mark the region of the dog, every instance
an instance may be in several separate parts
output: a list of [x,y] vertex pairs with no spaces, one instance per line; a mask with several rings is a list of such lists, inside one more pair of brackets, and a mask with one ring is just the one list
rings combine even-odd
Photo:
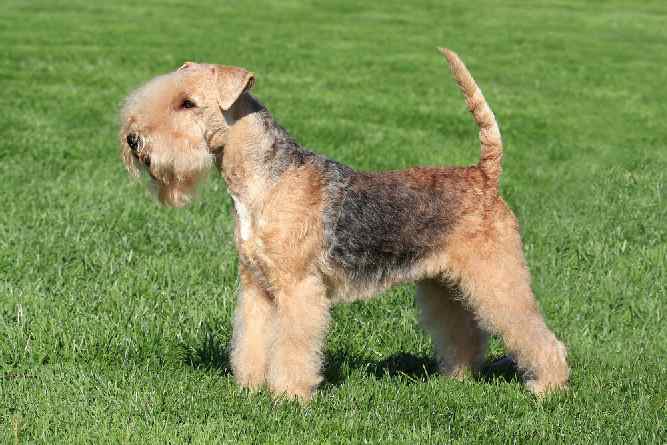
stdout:
[[530,276],[524,258],[517,220],[499,193],[502,151],[501,134],[494,115],[469,71],[454,51],[441,49],[480,130],[481,156],[478,165],[463,167],[421,167],[378,173],[360,172],[303,148],[273,118],[267,109],[251,93],[256,76],[244,68],[187,62],[173,72],[154,78],[127,97],[121,111],[120,145],[122,161],[133,176],[147,171],[158,198],[165,205],[179,207],[189,203],[198,185],[214,165],[224,178],[234,204],[235,240],[239,255],[240,289],[234,317],[230,360],[236,381],[243,387],[256,389],[266,385],[275,396],[309,401],[321,380],[322,352],[332,304],[370,297],[400,283],[415,282],[423,326],[431,336],[441,372],[457,379],[478,371],[484,362],[489,334],[499,334],[524,377],[528,389],[538,395],[567,386],[569,374],[565,347],[545,324],[531,289]]

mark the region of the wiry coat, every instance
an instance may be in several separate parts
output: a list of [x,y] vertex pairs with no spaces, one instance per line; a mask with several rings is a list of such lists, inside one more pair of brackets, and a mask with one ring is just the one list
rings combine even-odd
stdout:
[[231,360],[238,383],[251,388],[266,384],[276,393],[308,399],[320,380],[321,354],[331,303],[369,297],[397,283],[416,280],[423,325],[432,336],[442,371],[456,378],[479,367],[484,358],[488,333],[499,333],[521,368],[525,370],[528,385],[536,394],[566,385],[569,372],[565,348],[545,325],[530,288],[530,277],[525,264],[516,219],[497,191],[501,170],[502,144],[495,118],[471,75],[454,52],[443,51],[480,129],[481,153],[479,164],[471,167],[421,168],[379,173],[360,172],[300,147],[248,91],[254,84],[254,75],[240,68],[186,63],[180,70],[152,81],[129,97],[122,113],[121,143],[123,158],[130,171],[148,170],[162,202],[173,205],[186,204],[196,184],[214,163],[223,175],[235,205],[236,243],[239,251],[241,290],[235,316]]

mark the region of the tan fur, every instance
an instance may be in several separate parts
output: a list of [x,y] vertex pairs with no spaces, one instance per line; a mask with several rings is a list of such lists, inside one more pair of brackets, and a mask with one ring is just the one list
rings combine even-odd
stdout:
[[491,191],[497,191],[499,178],[501,174],[502,144],[500,132],[494,115],[483,95],[472,76],[456,53],[446,48],[439,49],[448,61],[451,71],[464,95],[468,107],[480,129],[481,154],[479,164],[480,168],[490,180],[488,185]]
[[268,369],[270,338],[265,334],[273,329],[273,322],[275,315],[275,308],[272,295],[263,288],[255,279],[253,274],[243,262],[239,267],[241,287],[234,319],[232,345],[230,360],[236,378],[240,385],[253,389],[258,389],[265,382]]
[[237,244],[241,250],[244,258],[263,271],[265,285],[270,290],[293,286],[316,270],[318,257],[322,247],[321,210],[322,197],[320,188],[319,177],[316,172],[307,170],[287,173],[285,178],[278,184],[268,189],[262,195],[263,199],[252,200],[250,205],[253,216],[253,237],[247,241],[240,240],[237,234]]
[[[272,173],[266,157],[278,142],[261,105],[247,92],[254,84],[254,75],[244,69],[187,62],[177,71],[153,80],[130,96],[122,110],[121,157],[130,172],[148,171],[162,203],[175,206],[185,205],[213,164],[223,176],[234,201],[241,287],[234,319],[231,362],[238,384],[253,389],[266,385],[277,395],[309,400],[321,379],[322,350],[332,304],[366,298],[402,282],[417,282],[417,299],[424,327],[432,337],[442,372],[456,378],[479,369],[485,357],[489,333],[500,334],[521,369],[526,371],[528,388],[538,394],[565,386],[569,375],[565,348],[544,323],[531,290],[516,219],[498,193],[502,144],[496,119],[468,70],[452,51],[442,50],[480,128],[481,156],[479,165],[462,168],[420,168],[376,174],[368,179],[377,188],[395,188],[398,182],[411,190],[434,190],[431,198],[450,207],[441,209],[443,229],[432,237],[429,253],[377,280],[356,279],[331,257],[325,232],[325,216],[331,204],[327,172],[316,163],[286,164],[280,173]],[[130,137],[138,136],[141,142],[130,148]]]
[[482,327],[488,332],[500,334],[521,369],[527,370],[527,383],[530,389],[538,394],[565,386],[569,376],[569,369],[566,362],[566,349],[545,324],[530,287],[530,275],[526,266],[516,219],[500,196],[479,225],[461,224],[448,243],[448,276],[459,283],[466,296],[466,300],[479,319]]
[[462,378],[469,371],[475,373],[479,371],[485,359],[488,337],[487,333],[481,329],[475,315],[466,305],[464,295],[457,285],[441,280],[426,279],[418,283],[416,299],[421,311],[422,324],[433,339],[440,368],[442,372],[455,378]]

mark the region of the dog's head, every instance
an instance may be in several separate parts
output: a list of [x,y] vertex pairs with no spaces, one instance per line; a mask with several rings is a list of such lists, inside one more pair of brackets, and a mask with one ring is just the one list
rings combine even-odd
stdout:
[[121,111],[121,127],[119,137],[122,160],[130,173],[137,177],[143,170],[147,172],[151,179],[160,202],[166,205],[179,207],[188,203],[198,182],[207,174],[215,159],[224,146],[226,133],[234,119],[233,108],[246,91],[254,86],[254,75],[242,68],[186,62],[183,66],[171,73],[154,78],[131,94],[125,101]]

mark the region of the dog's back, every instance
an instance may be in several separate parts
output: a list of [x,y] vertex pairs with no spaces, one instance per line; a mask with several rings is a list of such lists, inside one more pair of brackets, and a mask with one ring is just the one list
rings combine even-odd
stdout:
[[499,130],[494,115],[476,83],[463,63],[453,51],[441,49],[448,61],[453,75],[462,91],[469,109],[480,128],[481,154],[479,165],[470,167],[415,168],[399,171],[371,173],[347,171],[329,184],[324,221],[325,247],[329,261],[343,272],[348,280],[358,283],[360,289],[372,293],[396,282],[398,276],[410,281],[421,277],[415,266],[423,259],[442,249],[447,237],[462,220],[461,215],[465,213],[481,214],[497,201],[498,181],[501,172],[502,144]]

